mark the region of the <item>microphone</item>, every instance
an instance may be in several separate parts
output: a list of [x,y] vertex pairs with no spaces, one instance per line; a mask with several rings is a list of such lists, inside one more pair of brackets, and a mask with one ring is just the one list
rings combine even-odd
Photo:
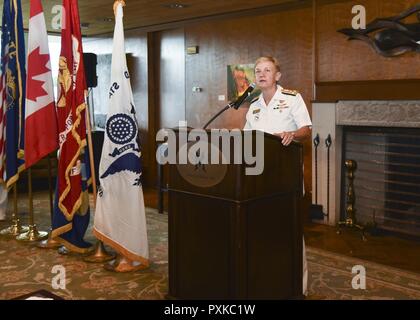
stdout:
[[248,98],[252,91],[255,89],[256,85],[255,83],[251,83],[251,84],[241,96],[237,98],[237,100],[233,102],[230,102],[228,106],[231,108],[233,107],[236,111],[244,101],[247,97]]

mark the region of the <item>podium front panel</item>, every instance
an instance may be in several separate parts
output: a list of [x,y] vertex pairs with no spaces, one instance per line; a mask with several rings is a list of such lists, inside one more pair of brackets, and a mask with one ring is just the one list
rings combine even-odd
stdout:
[[245,174],[246,165],[242,164],[205,165],[169,165],[168,193],[169,197],[168,209],[169,219],[169,297],[181,299],[289,299],[302,297],[302,222],[300,208],[302,192],[302,146],[296,143],[284,148],[278,138],[264,134],[264,170],[261,175],[249,176]]

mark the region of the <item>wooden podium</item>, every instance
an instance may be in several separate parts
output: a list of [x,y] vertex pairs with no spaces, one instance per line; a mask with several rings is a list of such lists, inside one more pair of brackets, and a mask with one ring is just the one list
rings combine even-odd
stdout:
[[[302,146],[295,142],[285,148],[278,137],[262,132],[264,148],[264,169],[261,175],[245,175],[246,164],[224,164],[214,165],[170,164],[168,181],[169,247],[169,298],[180,299],[297,299],[302,297],[302,220],[300,210],[300,201],[302,196],[303,182],[302,168],[303,164]],[[232,140],[230,145],[232,157],[234,144]],[[254,145],[257,132],[253,131]],[[239,133],[243,139],[244,132]]]

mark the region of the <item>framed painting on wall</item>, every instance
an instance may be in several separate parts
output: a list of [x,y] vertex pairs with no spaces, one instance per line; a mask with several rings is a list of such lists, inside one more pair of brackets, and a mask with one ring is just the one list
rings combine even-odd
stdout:
[[[227,65],[227,74],[228,96],[228,100],[231,101],[235,100],[244,93],[251,83],[255,82],[254,64],[237,64],[233,65]],[[259,89],[255,89],[251,94],[245,101],[246,102],[250,101],[256,97],[261,93]]]

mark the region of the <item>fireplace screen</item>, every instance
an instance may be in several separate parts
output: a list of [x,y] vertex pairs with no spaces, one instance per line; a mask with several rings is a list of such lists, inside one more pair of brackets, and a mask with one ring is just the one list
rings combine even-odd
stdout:
[[[343,139],[343,159],[351,159],[357,161],[357,168],[354,181],[356,218],[362,224],[374,226],[378,229],[392,232],[420,237],[420,129],[402,128],[386,128],[345,126]],[[346,173],[343,169],[342,174],[343,180],[342,193],[342,213],[344,218],[347,185]]]

